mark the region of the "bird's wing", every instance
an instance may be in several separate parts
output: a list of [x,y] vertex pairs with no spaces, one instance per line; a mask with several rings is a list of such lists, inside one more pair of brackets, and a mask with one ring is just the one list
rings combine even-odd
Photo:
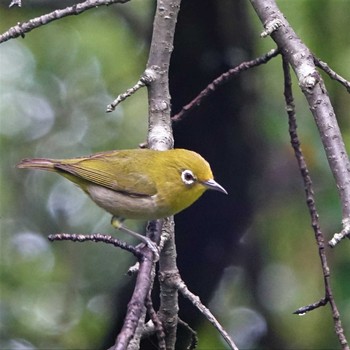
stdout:
[[72,162],[60,162],[55,164],[55,168],[59,169],[87,181],[116,191],[128,193],[128,194],[138,196],[151,196],[157,193],[156,185],[150,177],[143,173],[141,169],[130,163],[131,158],[127,157],[118,158],[117,160],[112,157],[106,157],[102,156],[91,158],[86,158]]

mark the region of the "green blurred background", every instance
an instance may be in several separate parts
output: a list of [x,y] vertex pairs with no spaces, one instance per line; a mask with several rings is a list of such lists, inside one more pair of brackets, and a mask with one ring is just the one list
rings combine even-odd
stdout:
[[[0,50],[1,234],[1,298],[0,305],[1,349],[88,349],[107,348],[117,334],[134,281],[124,273],[134,261],[127,253],[102,244],[62,242],[49,243],[46,235],[57,232],[82,233],[113,233],[108,215],[98,208],[72,184],[52,174],[19,170],[13,166],[24,157],[72,157],[110,149],[134,148],[147,139],[147,94],[145,89],[123,102],[114,113],[105,114],[107,104],[137,81],[145,68],[150,40],[154,1],[133,0],[126,4],[99,8],[46,25],[20,38],[1,44]],[[289,142],[288,125],[283,98],[283,85],[280,57],[267,64],[244,74],[221,88],[183,121],[174,126],[175,146],[195,149],[208,159],[219,182],[230,190],[227,199],[208,193],[190,209],[176,216],[179,269],[190,289],[201,297],[227,329],[241,349],[339,349],[328,306],[301,317],[291,314],[299,307],[316,301],[323,296],[323,282],[318,255],[305,202],[303,186]],[[171,69],[171,89],[174,114],[214,78],[232,66],[260,55],[274,47],[272,39],[259,39],[262,26],[248,1],[183,1],[177,29]],[[350,79],[350,43],[349,30],[350,0],[295,0],[277,2],[294,29],[314,53],[344,77]],[[340,228],[341,212],[336,189],[311,113],[294,82],[300,137],[313,180],[322,229],[328,240]],[[348,339],[350,335],[350,265],[349,242],[344,240],[335,250],[327,250],[335,295]],[[13,25],[53,10],[50,1],[23,1],[23,7],[7,9],[9,1],[0,1],[0,27],[2,33]],[[199,349],[226,349],[225,345],[210,324],[187,302],[181,302],[181,317],[199,331]],[[340,85],[324,76],[348,150],[350,143],[349,95]],[[143,223],[127,222],[134,230],[143,230]],[[185,332],[179,332],[179,344],[189,339]],[[144,343],[143,348],[156,349],[153,341]],[[60,7],[74,2],[62,1]]]

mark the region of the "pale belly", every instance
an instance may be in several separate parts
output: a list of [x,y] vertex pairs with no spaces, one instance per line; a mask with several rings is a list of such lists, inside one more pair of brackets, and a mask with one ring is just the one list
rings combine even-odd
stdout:
[[110,213],[120,218],[143,220],[149,220],[162,218],[171,215],[166,208],[162,208],[162,211],[156,204],[156,196],[132,196],[111,190],[107,188],[96,185],[89,185],[87,189],[88,194],[95,203]]

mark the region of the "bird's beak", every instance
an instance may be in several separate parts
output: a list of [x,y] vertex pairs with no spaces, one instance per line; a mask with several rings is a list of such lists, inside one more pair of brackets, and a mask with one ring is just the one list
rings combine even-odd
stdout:
[[209,189],[214,190],[221,192],[225,194],[228,194],[226,190],[219,184],[214,180],[213,179],[209,179],[211,180],[204,181],[201,183]]

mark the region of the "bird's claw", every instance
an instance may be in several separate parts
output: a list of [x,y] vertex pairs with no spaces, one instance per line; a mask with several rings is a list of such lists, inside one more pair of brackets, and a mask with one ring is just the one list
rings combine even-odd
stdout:
[[144,237],[144,238],[143,242],[136,246],[137,249],[141,251],[146,245],[152,252],[153,254],[153,262],[155,262],[159,261],[159,255],[160,251],[158,245],[150,239],[148,237]]
[[125,232],[137,238],[147,245],[153,253],[154,257],[154,262],[157,262],[159,259],[159,250],[158,245],[149,238],[142,235],[129,229],[123,225],[123,219],[113,216],[111,222],[112,226],[117,229]]
[[159,261],[159,249],[156,243],[150,240],[147,243],[148,249],[149,247],[151,251],[152,249],[153,255],[153,262],[155,262]]

